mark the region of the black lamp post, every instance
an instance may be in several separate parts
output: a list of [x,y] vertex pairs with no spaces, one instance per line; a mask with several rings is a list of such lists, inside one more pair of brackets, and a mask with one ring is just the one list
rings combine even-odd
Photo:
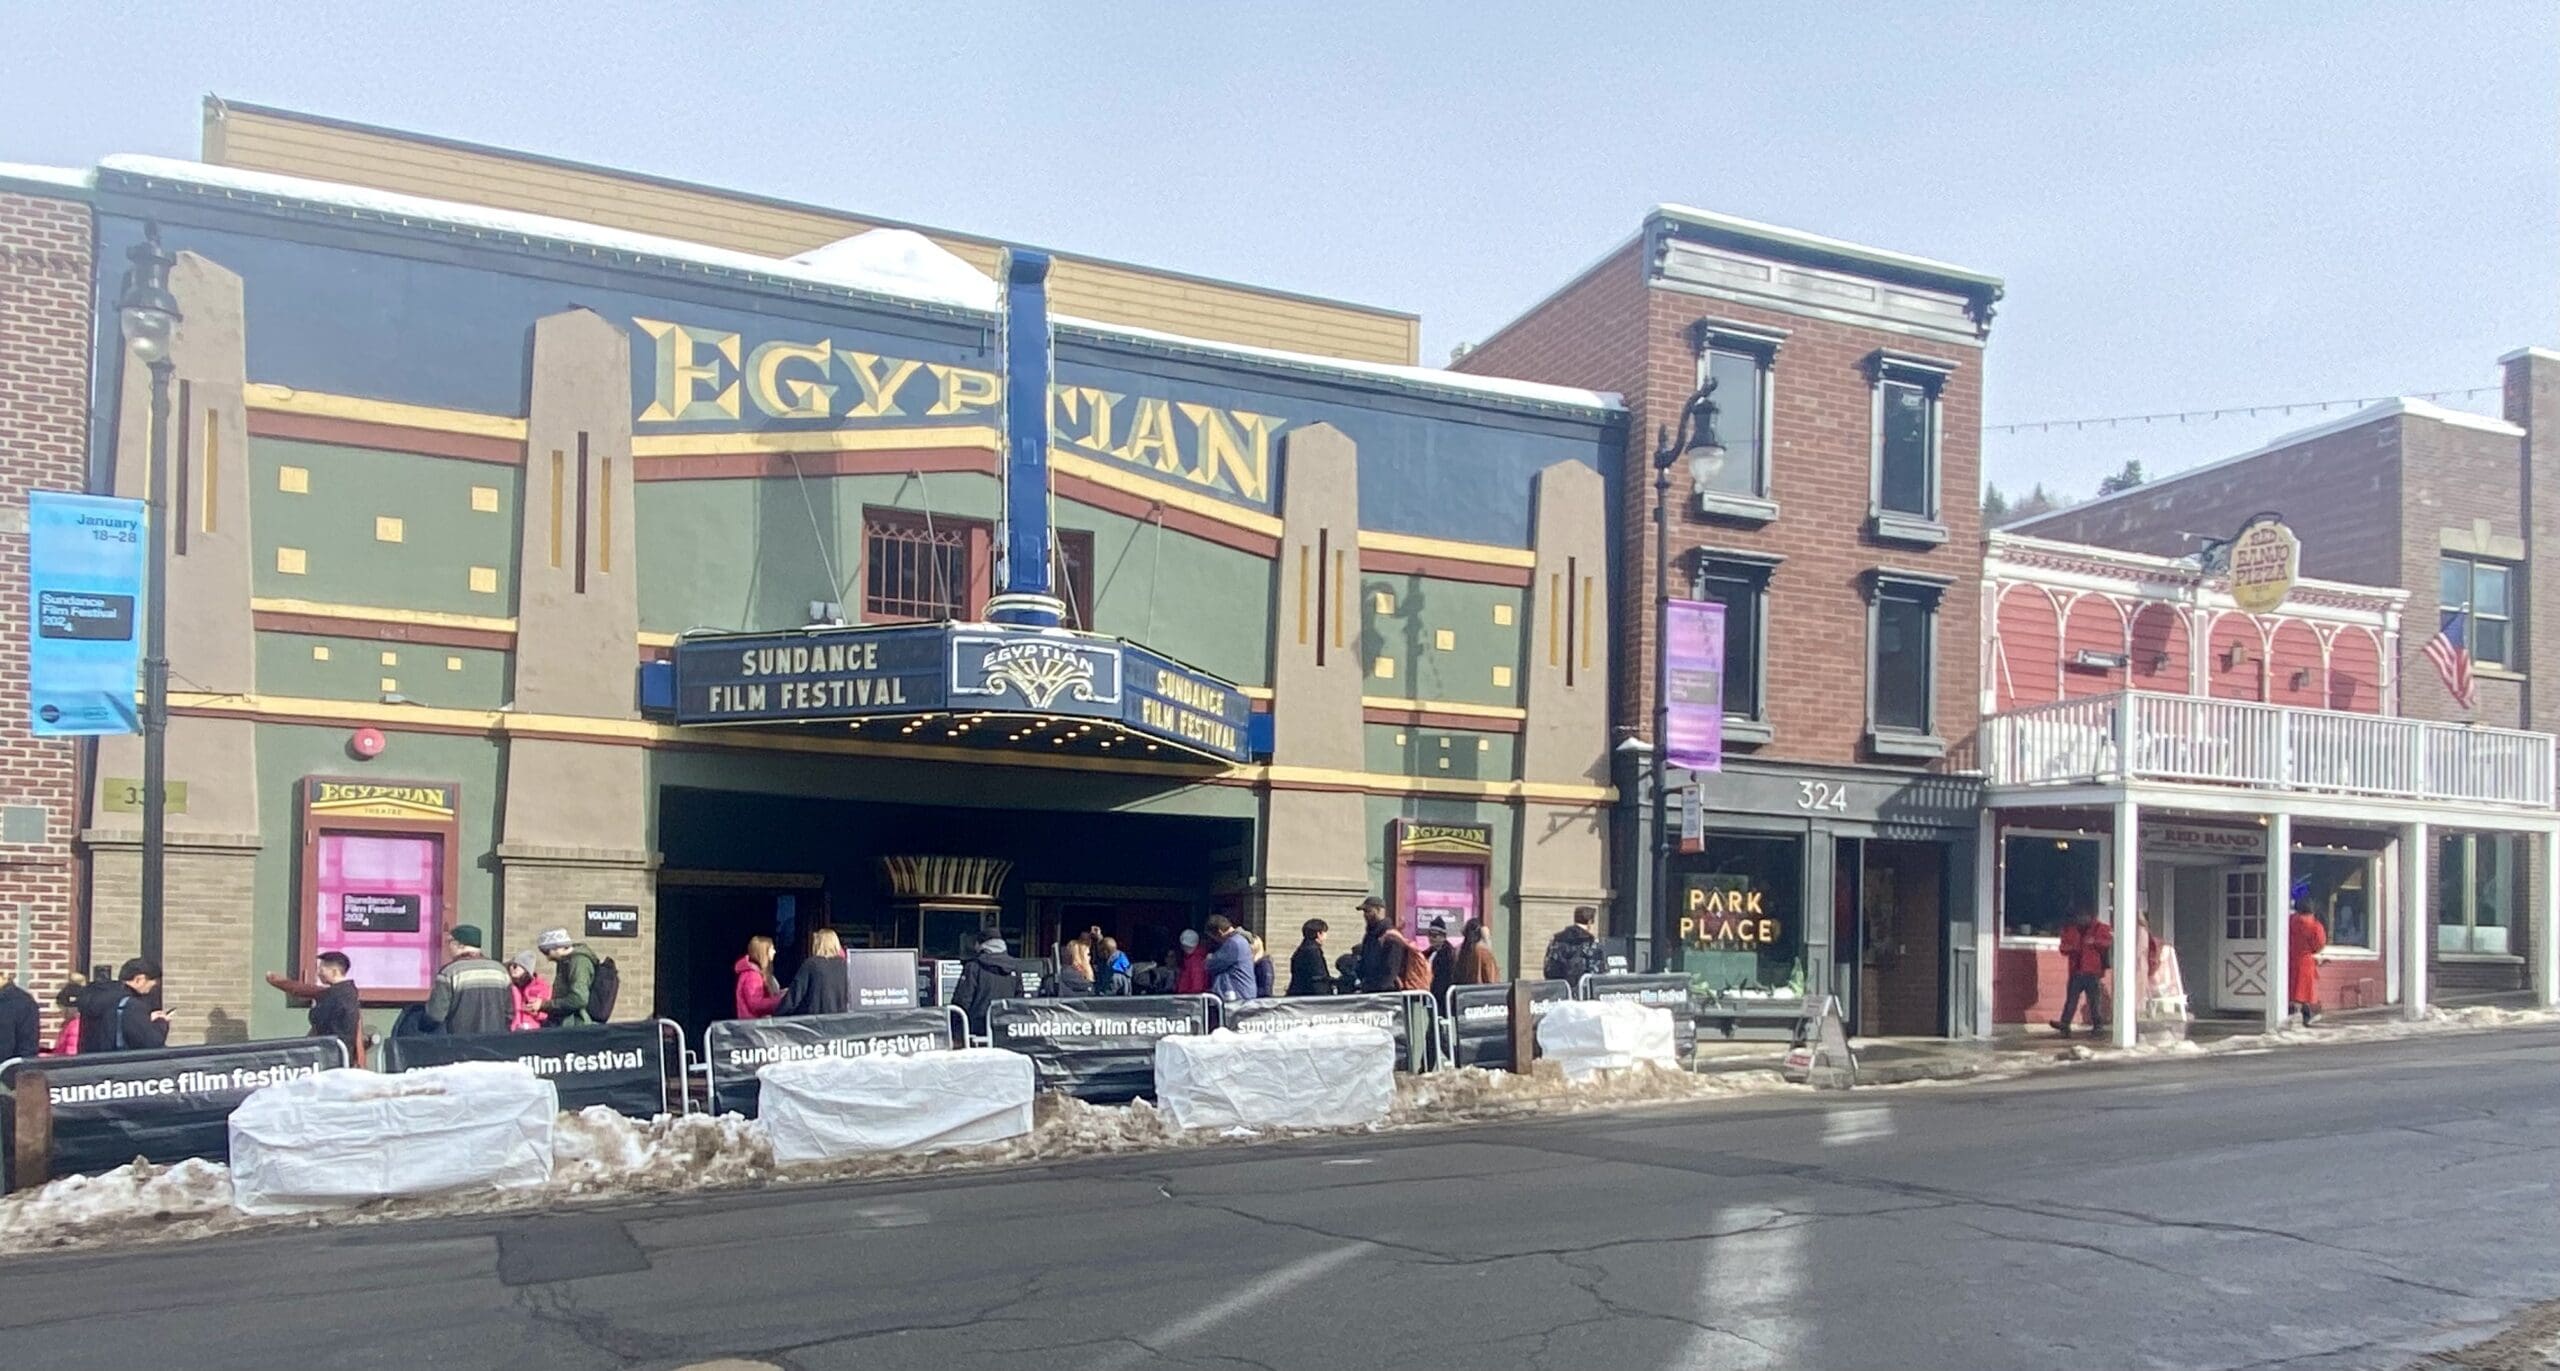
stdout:
[[1667,647],[1668,608],[1670,603],[1668,510],[1672,467],[1685,456],[1689,464],[1693,491],[1707,487],[1720,472],[1728,452],[1715,432],[1714,379],[1710,375],[1683,405],[1675,433],[1659,427],[1654,457],[1655,595],[1653,673],[1655,703],[1650,768],[1652,819],[1652,901],[1635,962],[1657,972],[1667,963],[1670,948],[1668,872],[1672,841],[1668,827],[1667,766],[1669,713]]
[[119,304],[123,334],[131,354],[146,363],[151,383],[147,506],[148,560],[145,612],[143,735],[143,825],[140,881],[139,956],[157,966],[162,958],[165,848],[166,740],[168,719],[167,580],[170,395],[174,365],[170,353],[182,315],[168,284],[175,257],[160,244],[157,225],[150,225],[143,241],[131,248]]

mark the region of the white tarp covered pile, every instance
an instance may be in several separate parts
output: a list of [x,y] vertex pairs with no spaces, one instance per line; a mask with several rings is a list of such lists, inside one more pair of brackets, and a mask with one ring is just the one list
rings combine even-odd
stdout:
[[1249,1035],[1226,1029],[1201,1037],[1168,1037],[1157,1041],[1155,1063],[1157,1106],[1181,1128],[1312,1128],[1356,1126],[1383,1120],[1394,1103],[1396,1056],[1393,1037],[1383,1028],[1349,1024],[1317,1024]]
[[1033,1125],[1034,1067],[1028,1056],[999,1049],[976,1048],[915,1054],[812,1059],[771,1064],[760,1071],[759,1119],[772,1144],[777,1164],[807,1163],[882,1152],[923,1152],[1004,1141],[1029,1134]]
[[553,1164],[553,1127],[559,1109],[555,1087],[519,1063],[473,1062],[387,1075],[361,1070],[334,1070],[258,1089],[239,1105],[229,1120],[233,1204],[251,1215],[292,1213],[384,1198],[487,1189],[538,1189],[550,1181]]
[[1568,1080],[1582,1080],[1601,1070],[1624,1070],[1647,1062],[1676,1069],[1679,1065],[1674,1024],[1670,1011],[1626,999],[1556,1003],[1535,1024],[1540,1057],[1559,1062]]

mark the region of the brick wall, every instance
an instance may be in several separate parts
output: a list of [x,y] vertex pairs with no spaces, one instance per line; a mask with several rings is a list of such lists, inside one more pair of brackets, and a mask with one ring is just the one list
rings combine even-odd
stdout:
[[[275,994],[261,985],[252,957],[258,840],[253,834],[216,837],[174,834],[165,856],[162,1006],[171,1014],[171,1045],[238,1042],[249,1038],[253,996]],[[93,834],[91,857],[95,918],[94,944],[101,959],[122,958],[139,945],[140,849],[136,841],[96,841]]]
[[79,942],[79,893],[71,847],[77,818],[77,750],[71,742],[28,737],[25,607],[28,603],[25,503],[28,489],[85,489],[87,388],[93,273],[92,222],[86,204],[0,190],[0,455],[0,681],[0,805],[42,806],[46,812],[43,842],[0,846],[0,974],[19,974],[21,945],[28,949],[23,979],[47,1010],[48,1039],[54,1025],[50,993],[72,968]]
[[[2510,357],[2505,364],[2505,419],[2527,429],[2523,470],[2526,484],[2523,515],[2529,552],[2560,545],[2560,355],[2530,350]],[[2526,684],[2528,727],[2542,731],[2560,731],[2560,631],[2545,639],[2529,621],[2522,632],[2523,665],[2530,678]],[[2536,555],[2526,568],[2523,605],[2529,616],[2547,604],[2560,611],[2560,557],[2546,559]]]
[[[2403,478],[2399,580],[2409,593],[2405,609],[2406,645],[2403,655],[2401,713],[2410,717],[2528,728],[2521,674],[2483,665],[2475,671],[2477,710],[2467,713],[2458,707],[2418,651],[2436,630],[2440,606],[2437,569],[2445,531],[2470,532],[2484,522],[2493,538],[2521,540],[2525,535],[2520,441],[2514,437],[2414,418],[2398,420]],[[2524,575],[2515,577],[2521,611]],[[2518,632],[2519,646],[2531,636]]]
[[2401,585],[2399,421],[2378,419],[2184,477],[2156,481],[2128,494],[2006,526],[2018,533],[2166,556],[2187,556],[2199,550],[2199,537],[2228,538],[2251,513],[2280,511],[2302,540],[2301,571],[2305,576],[2383,586]]
[[[1672,472],[1673,556],[1701,544],[1771,553],[1787,559],[1770,585],[1766,697],[1775,740],[1752,754],[1770,760],[1839,763],[1870,761],[1865,752],[1867,604],[1862,573],[1881,566],[1949,577],[1938,623],[1936,727],[1952,746],[1971,736],[1978,714],[1981,531],[1979,518],[1981,351],[1647,286],[1640,241],[1614,254],[1456,363],[1458,370],[1614,390],[1628,403],[1628,454],[1618,498],[1625,557],[1620,578],[1623,660],[1617,721],[1624,730],[1650,731],[1654,578],[1651,456],[1658,426],[1671,423],[1697,382],[1690,327],[1701,316],[1786,330],[1775,368],[1771,494],[1782,505],[1779,519],[1758,529],[1699,516],[1685,469]],[[1865,533],[1870,497],[1872,405],[1866,361],[1879,347],[1959,362],[1942,397],[1941,511],[1950,539],[1940,548],[1878,544]],[[1675,564],[1674,594],[1687,594],[1683,559]]]

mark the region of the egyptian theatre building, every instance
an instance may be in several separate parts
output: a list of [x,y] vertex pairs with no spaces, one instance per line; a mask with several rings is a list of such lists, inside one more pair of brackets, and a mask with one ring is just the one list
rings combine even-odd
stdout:
[[[1361,896],[1383,892],[1405,923],[1481,915],[1507,968],[1608,887],[1610,494],[1624,442],[1617,402],[1592,392],[1411,367],[1410,319],[1044,254],[881,231],[792,258],[589,222],[231,166],[136,158],[0,183],[0,231],[61,227],[89,339],[87,412],[50,416],[86,460],[12,474],[14,485],[145,490],[149,381],[114,329],[120,274],[148,233],[169,250],[180,311],[171,420],[168,1000],[184,1040],[298,1032],[301,1017],[259,975],[345,949],[372,1007],[419,999],[451,923],[479,923],[508,952],[565,926],[623,967],[624,1003],[696,1026],[728,1014],[732,961],[756,932],[794,948],[827,925],[851,944],[953,953],[990,923],[1033,956],[1096,924],[1143,958],[1217,911],[1267,931],[1280,957],[1314,915],[1348,948]],[[113,961],[137,946],[137,740],[110,736],[68,756],[45,845],[73,871],[58,956]],[[631,178],[613,206],[682,193],[773,222],[823,214]],[[1182,312],[1272,324],[1250,342],[1129,324]],[[515,159],[519,180],[565,196],[597,172]],[[451,160],[507,154],[334,128]],[[1052,297],[1121,322],[1049,316]]]

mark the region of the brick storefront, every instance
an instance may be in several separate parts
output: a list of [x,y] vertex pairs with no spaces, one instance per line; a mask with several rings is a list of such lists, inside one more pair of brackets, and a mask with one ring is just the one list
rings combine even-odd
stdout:
[[[1823,991],[1838,983],[1875,1008],[1866,1031],[1928,1033],[1971,1022],[1972,1005],[1937,988],[1967,974],[1944,950],[1970,944],[1971,783],[1957,775],[1978,714],[1980,606],[1979,443],[1983,345],[1999,282],[1975,272],[1667,206],[1651,215],[1635,237],[1462,358],[1458,369],[1618,391],[1629,407],[1628,448],[1617,495],[1621,548],[1617,721],[1622,738],[1652,733],[1655,572],[1652,457],[1659,428],[1675,425],[1708,351],[1756,358],[1767,401],[1720,388],[1727,433],[1751,429],[1739,407],[1760,406],[1766,433],[1765,477],[1754,488],[1702,503],[1684,463],[1671,471],[1671,594],[1689,597],[1702,564],[1756,579],[1762,636],[1756,710],[1728,710],[1725,772],[1702,779],[1709,832],[1763,845],[1742,865],[1785,865],[1804,949],[1803,984]],[[1880,728],[1870,683],[1875,606],[1888,584],[1936,597],[1925,738],[1889,738]],[[1917,529],[1880,512],[1879,431],[1886,380],[1925,374],[1935,396],[1934,505]],[[1637,935],[1652,920],[1646,776],[1622,753],[1621,789],[1630,798],[1614,932]],[[1842,912],[1838,942],[1826,908],[1884,913],[1876,924]],[[1844,948],[1864,929],[1889,931],[1861,954]],[[1926,974],[1874,974],[1888,961]],[[1672,864],[1676,892],[1695,863]],[[1895,850],[1935,845],[1936,855]]]
[[87,205],[0,182],[0,448],[11,455],[0,491],[0,712],[14,722],[0,733],[0,806],[40,809],[41,841],[0,843],[0,974],[13,975],[45,1005],[48,1035],[57,1023],[49,1001],[78,956],[80,895],[72,849],[77,810],[79,752],[69,741],[33,739],[22,726],[28,710],[25,611],[28,604],[26,494],[30,489],[83,490],[86,460],[87,362],[92,324],[93,236]]

